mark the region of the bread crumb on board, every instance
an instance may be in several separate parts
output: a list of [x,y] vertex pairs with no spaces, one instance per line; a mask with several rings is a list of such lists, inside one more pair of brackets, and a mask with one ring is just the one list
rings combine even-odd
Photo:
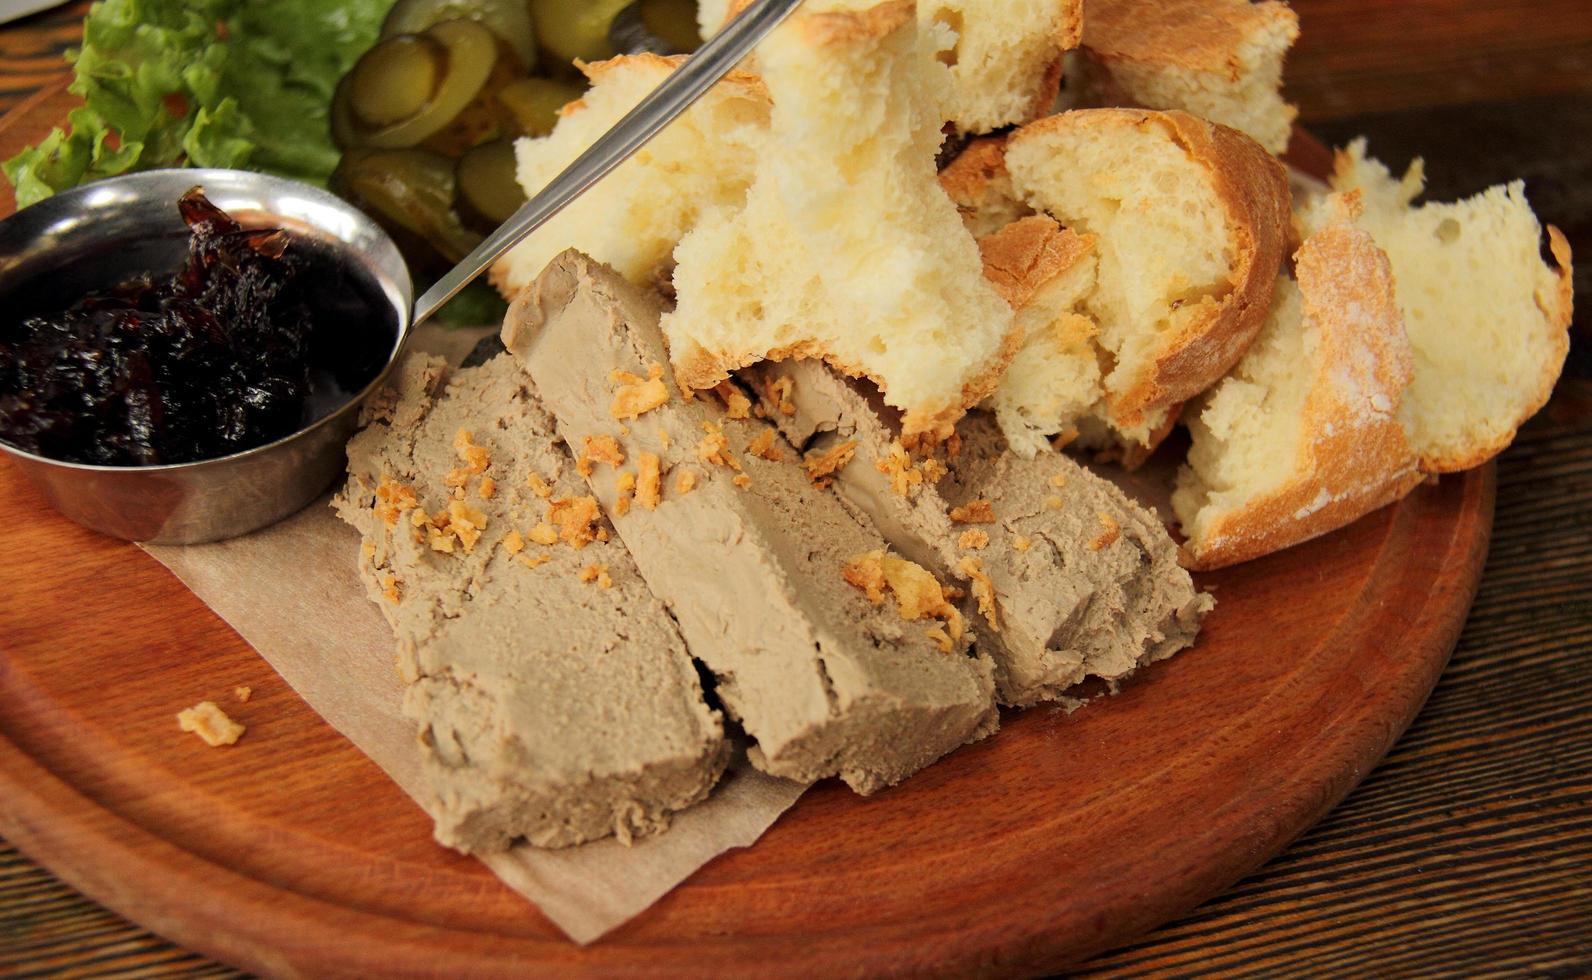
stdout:
[[245,685],[241,685],[233,688],[233,695],[236,700],[241,703],[245,703],[249,701],[252,696],[252,687]]
[[229,746],[235,744],[246,730],[245,726],[233,720],[213,702],[206,700],[178,713],[177,718],[182,731],[195,733],[211,747]]

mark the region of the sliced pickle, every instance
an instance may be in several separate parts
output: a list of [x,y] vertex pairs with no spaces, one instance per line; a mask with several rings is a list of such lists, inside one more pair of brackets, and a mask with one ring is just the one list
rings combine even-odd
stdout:
[[422,143],[420,147],[455,158],[472,148],[513,132],[513,127],[506,124],[497,95],[502,88],[516,78],[512,57],[505,52],[480,92],[445,128]]
[[[340,84],[333,100],[331,125],[334,137],[343,148],[357,147],[377,149],[405,149],[432,141],[448,144],[462,143],[459,151],[494,134],[475,132],[472,138],[447,132],[452,127],[473,131],[480,127],[479,120],[466,119],[458,127],[454,126],[477,102],[484,103],[489,80],[507,78],[512,70],[502,64],[500,45],[491,31],[471,20],[452,20],[435,24],[419,37],[438,46],[443,53],[442,71],[431,98],[415,113],[391,124],[375,126],[363,125],[355,106],[355,78],[366,78],[358,65]],[[380,86],[384,77],[373,74],[368,81],[361,81],[359,88]],[[393,80],[390,84],[408,87],[409,83]],[[393,45],[400,38],[394,37],[381,46]],[[382,62],[398,67],[396,61],[383,58]],[[492,117],[491,107],[485,106],[485,116]]]
[[624,54],[653,53],[666,55],[688,53],[700,46],[701,40],[696,21],[694,0],[639,0],[630,4],[616,14],[610,27],[610,42],[617,51]]
[[587,0],[583,2],[568,0],[530,0],[531,13],[539,44],[558,60],[566,63],[573,60],[596,61],[612,57],[616,52],[609,39],[609,29],[615,15],[627,4],[627,0]]
[[534,28],[526,0],[397,0],[383,23],[381,34],[383,39],[403,34],[418,34],[443,21],[458,19],[478,21],[508,46],[518,60],[521,72],[534,71],[537,66],[537,47]]
[[447,54],[437,42],[428,37],[405,34],[384,40],[365,53],[350,72],[348,95],[353,116],[359,125],[372,128],[392,125],[415,116],[435,97],[438,84],[446,70]]
[[331,181],[334,190],[361,208],[392,234],[395,242],[416,271],[441,272],[459,261],[481,242],[481,236],[464,227],[454,208],[455,193],[454,160],[418,149],[376,151],[356,151],[345,155]]
[[585,88],[578,83],[542,78],[522,78],[509,83],[495,94],[515,132],[527,136],[542,136],[551,132],[559,117],[559,111],[564,105],[581,97]]
[[474,148],[460,158],[455,171],[458,209],[466,224],[488,233],[509,219],[527,200],[517,180],[516,158],[512,139],[501,139]]

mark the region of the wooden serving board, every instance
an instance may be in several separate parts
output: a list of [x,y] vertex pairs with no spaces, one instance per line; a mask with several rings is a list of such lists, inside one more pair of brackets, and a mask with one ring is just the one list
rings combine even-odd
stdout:
[[[90,533],[54,515],[8,463],[0,462],[0,495],[9,502],[0,567],[0,833],[91,897],[180,944],[265,974],[472,976],[515,972],[822,975],[867,972],[1008,972],[1057,968],[1124,941],[1197,904],[1264,862],[1339,801],[1378,761],[1417,713],[1445,664],[1472,601],[1489,540],[1495,481],[1491,466],[1432,485],[1342,531],[1278,555],[1200,578],[1219,600],[1196,648],[1139,675],[1116,697],[1070,716],[1048,707],[1007,714],[1000,735],[961,750],[895,789],[863,800],[831,780],[811,791],[753,847],[719,857],[643,915],[588,948],[577,947],[479,864],[432,844],[427,819],[376,768],[302,702],[244,642],[159,565],[132,546]],[[204,697],[223,702],[250,730],[238,747],[219,752],[176,730],[174,712]],[[0,121],[0,159],[43,134],[71,103],[56,89]],[[229,699],[235,685],[254,688],[246,705]]]

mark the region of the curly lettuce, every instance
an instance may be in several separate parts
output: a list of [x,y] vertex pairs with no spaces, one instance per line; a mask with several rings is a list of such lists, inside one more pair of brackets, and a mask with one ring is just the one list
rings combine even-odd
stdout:
[[327,119],[332,93],[339,79],[374,41],[392,0],[101,0],[85,18],[83,47],[70,53],[75,76],[71,89],[85,104],[68,115],[68,124],[2,165],[21,207],[78,184],[135,170],[180,166],[256,169],[324,185],[340,157],[330,138]]

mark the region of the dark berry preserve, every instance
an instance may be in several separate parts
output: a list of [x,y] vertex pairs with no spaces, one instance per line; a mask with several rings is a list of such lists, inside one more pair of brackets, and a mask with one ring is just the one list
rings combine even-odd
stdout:
[[53,295],[45,282],[30,296],[8,297],[0,308],[0,440],[31,453],[64,461],[108,465],[160,465],[216,458],[257,447],[291,434],[346,403],[378,375],[390,356],[399,329],[391,306],[374,278],[317,240],[279,228],[247,228],[210,203],[196,187],[177,203],[187,228],[186,258],[176,271],[146,273],[76,298]]

